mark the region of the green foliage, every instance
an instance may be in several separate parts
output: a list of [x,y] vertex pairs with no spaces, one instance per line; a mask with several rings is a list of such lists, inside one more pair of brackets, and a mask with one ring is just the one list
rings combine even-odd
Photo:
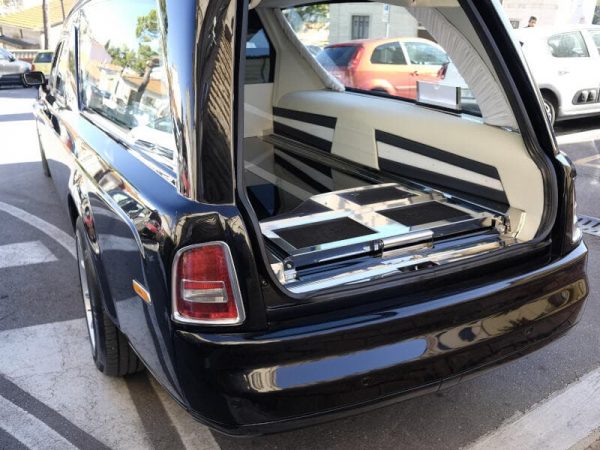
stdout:
[[139,46],[134,50],[125,45],[118,47],[111,45],[110,40],[106,43],[105,48],[112,59],[112,63],[119,66],[132,69],[141,76],[145,74],[147,69],[159,55],[149,44],[157,39],[159,35],[158,20],[157,10],[151,10],[148,15],[137,18],[136,36]]
[[148,42],[157,39],[159,34],[158,29],[158,17],[157,10],[153,8],[148,15],[139,17],[137,18],[136,37],[142,42]]

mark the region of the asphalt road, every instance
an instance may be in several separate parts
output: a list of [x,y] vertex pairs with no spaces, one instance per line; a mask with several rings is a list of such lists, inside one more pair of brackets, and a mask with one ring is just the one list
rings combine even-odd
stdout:
[[[34,90],[0,90],[0,448],[207,448],[240,449],[244,448],[421,449],[452,449],[465,447],[550,398],[585,375],[600,369],[600,304],[600,237],[585,236],[590,252],[589,269],[591,292],[582,322],[564,338],[531,355],[445,391],[407,401],[358,416],[288,433],[249,439],[234,439],[212,432],[194,421],[145,373],[122,380],[105,378],[95,370],[89,352],[74,258],[69,250],[71,231],[66,210],[59,204],[52,182],[42,174],[31,108]],[[579,212],[600,218],[600,157],[600,142],[588,141],[565,145],[563,149],[578,164]],[[595,127],[594,121],[577,121],[559,126],[559,134],[567,135]]]

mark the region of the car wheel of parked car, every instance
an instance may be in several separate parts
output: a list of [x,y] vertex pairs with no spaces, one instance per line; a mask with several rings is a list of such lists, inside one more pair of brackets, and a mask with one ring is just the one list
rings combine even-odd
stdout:
[[549,119],[551,124],[554,125],[556,118],[556,107],[553,100],[547,97],[548,96],[543,96],[544,105],[546,113]]
[[77,258],[86,322],[94,361],[98,369],[107,376],[122,376],[135,373],[143,369],[143,365],[130,346],[127,337],[122,333],[118,329],[107,315],[104,309],[97,278],[93,266],[84,226],[82,219],[78,217],[76,225],[76,236]]

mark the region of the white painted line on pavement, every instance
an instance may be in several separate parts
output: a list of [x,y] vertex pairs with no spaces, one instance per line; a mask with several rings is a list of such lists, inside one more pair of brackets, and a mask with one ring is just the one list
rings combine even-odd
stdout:
[[576,143],[583,143],[600,139],[600,130],[594,129],[596,130],[591,130],[582,132],[563,135],[556,137],[558,145],[564,145]]
[[33,242],[17,243],[0,246],[0,269],[12,267],[17,267],[56,261],[57,259],[48,248],[38,241],[31,241]]
[[[0,374],[60,414],[82,430],[113,449],[148,449],[152,447],[124,379],[106,377],[97,370],[93,362],[84,318],[68,321],[39,325],[0,332]],[[153,382],[154,388],[168,415],[186,447],[205,450],[220,449],[208,428],[197,422],[174,401],[157,383]]]
[[9,214],[21,220],[34,227],[54,240],[63,247],[76,259],[75,243],[74,238],[57,227],[28,212],[9,204],[0,201],[0,210]]
[[33,449],[65,450],[76,449],[72,444],[44,423],[27,412],[1,396],[0,397],[0,427],[5,431],[27,447]]
[[600,369],[596,369],[543,402],[535,406],[519,418],[502,426],[493,432],[484,436],[474,443],[466,448],[470,450],[502,450],[506,449],[517,450],[566,450],[580,442],[600,427]]

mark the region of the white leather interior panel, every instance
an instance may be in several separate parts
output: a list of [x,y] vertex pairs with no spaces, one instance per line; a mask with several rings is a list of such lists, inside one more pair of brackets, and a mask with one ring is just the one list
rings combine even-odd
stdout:
[[265,83],[263,84],[254,84],[246,85],[244,89],[244,137],[262,136],[266,130],[267,134],[273,127],[272,107],[273,95],[273,83]]
[[322,89],[326,87],[320,78],[300,54],[297,49],[290,41],[282,30],[272,10],[268,9],[258,8],[257,12],[276,52],[276,61],[274,75],[273,100],[273,104],[276,104],[282,96],[288,93],[300,90],[305,90]]
[[462,168],[425,156],[378,141],[377,145],[378,153],[380,157],[407,165],[418,168],[426,168],[431,171],[454,178],[458,178],[471,183],[476,184],[500,191],[504,190],[502,185],[499,180]]
[[[366,94],[320,90],[289,93],[279,100],[275,105],[287,109],[315,113],[337,118],[332,149],[332,153],[367,166],[378,168],[378,151],[374,131],[379,130],[427,145],[457,155],[495,167],[499,173],[501,182],[511,207],[526,212],[526,218],[522,223],[518,235],[519,239],[528,240],[533,238],[539,226],[543,209],[543,182],[540,170],[530,158],[519,134],[483,124],[481,119],[456,116],[398,100],[382,98]],[[428,166],[423,168],[432,171],[436,168],[430,161],[422,160]]]
[[287,118],[283,117],[277,117],[277,122],[291,127],[318,137],[327,141],[331,142],[333,141],[334,131],[333,129],[309,123],[297,120]]

